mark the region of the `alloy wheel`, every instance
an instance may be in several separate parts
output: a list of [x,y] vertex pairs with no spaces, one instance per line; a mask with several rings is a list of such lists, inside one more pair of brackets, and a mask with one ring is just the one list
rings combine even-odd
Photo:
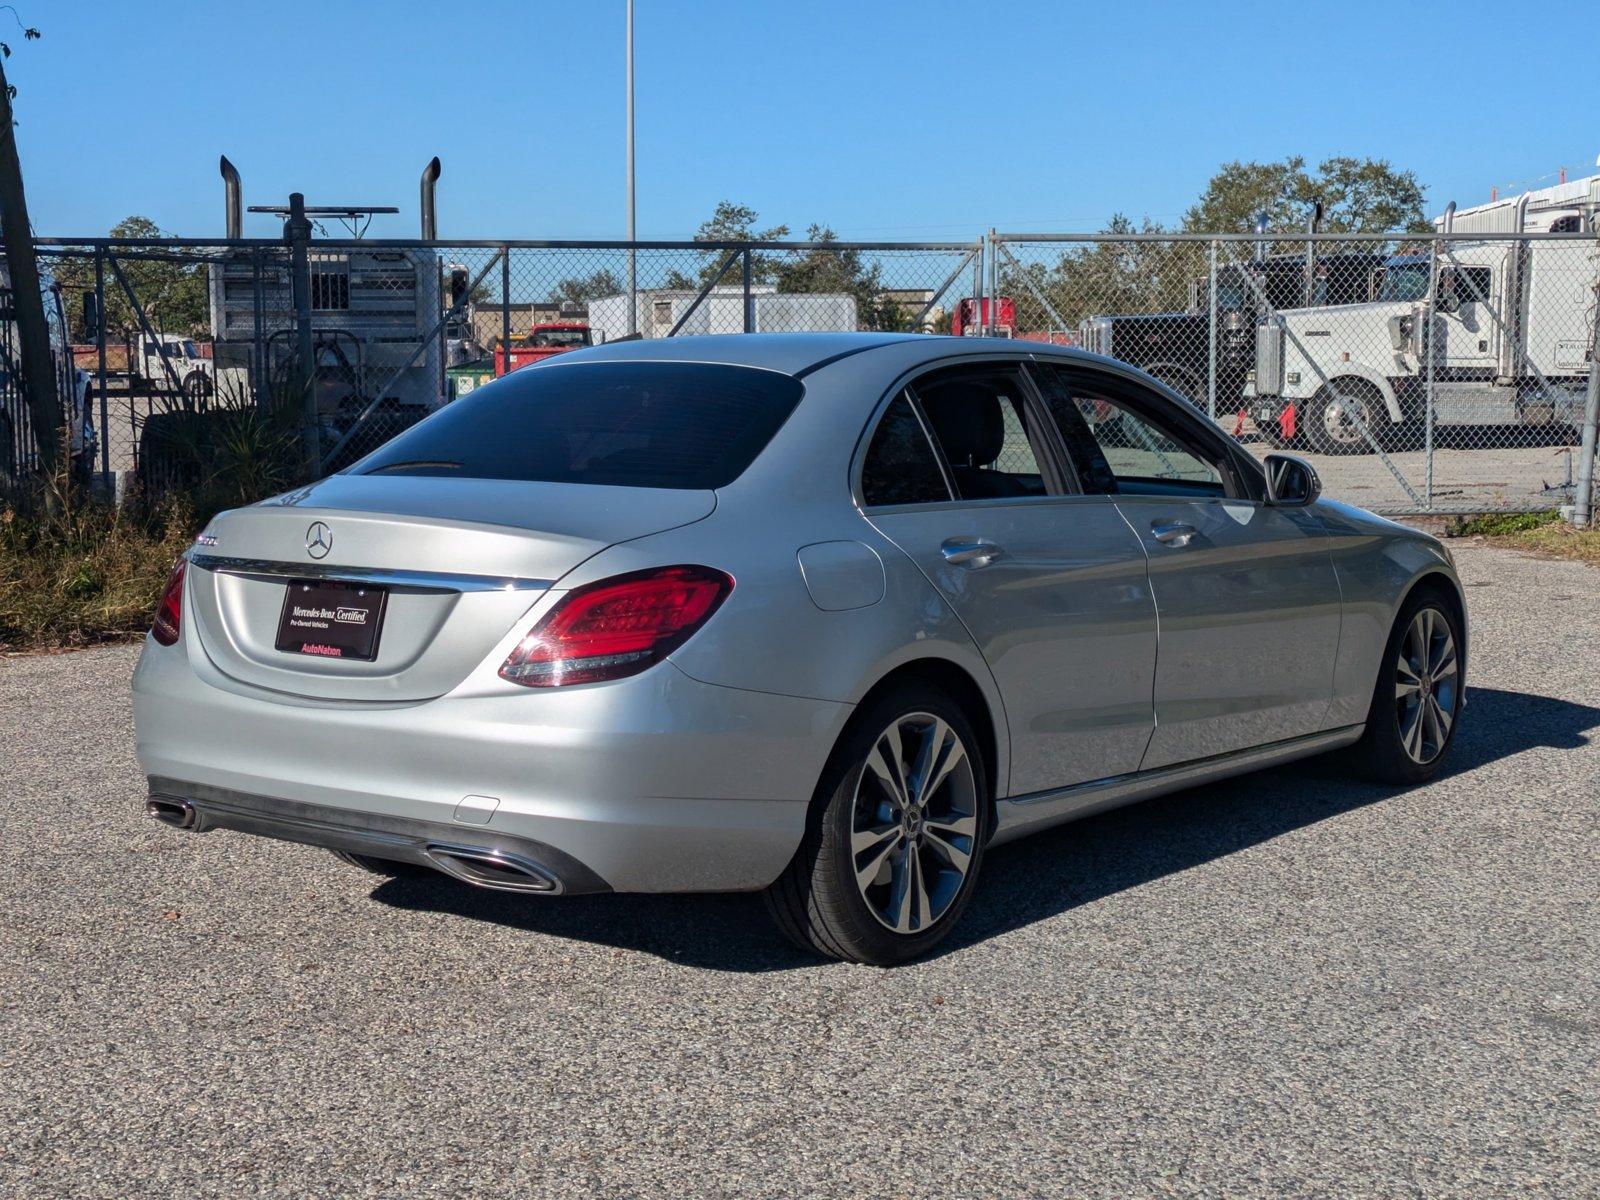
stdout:
[[928,712],[914,712],[897,717],[873,742],[855,789],[851,829],[851,861],[857,888],[878,923],[899,934],[920,934],[933,926],[956,900],[969,873],[978,829],[977,788],[968,749],[948,722]]
[[1402,748],[1414,763],[1429,764],[1444,750],[1456,715],[1459,687],[1459,660],[1450,623],[1438,609],[1426,606],[1417,612],[1400,643],[1395,670],[1395,701]]

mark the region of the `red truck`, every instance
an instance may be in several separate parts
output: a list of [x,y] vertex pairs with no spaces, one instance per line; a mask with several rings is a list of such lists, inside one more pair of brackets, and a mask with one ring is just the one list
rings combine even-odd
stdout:
[[529,333],[523,338],[513,339],[509,347],[509,366],[507,362],[507,346],[496,347],[494,357],[494,375],[498,377],[561,353],[592,345],[591,332],[587,324],[579,322],[548,322],[533,325]]
[[1009,337],[1014,336],[1016,324],[1015,305],[1013,298],[1006,296],[996,298],[994,305],[994,317],[991,321],[989,298],[964,298],[958,301],[951,315],[951,334],[957,336],[980,336],[986,333],[990,336]]

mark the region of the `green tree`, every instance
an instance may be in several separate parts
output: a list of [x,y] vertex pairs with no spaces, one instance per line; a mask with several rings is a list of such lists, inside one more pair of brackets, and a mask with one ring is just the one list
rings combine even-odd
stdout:
[[1423,190],[1414,172],[1397,170],[1386,160],[1343,156],[1329,158],[1311,172],[1302,156],[1295,156],[1272,163],[1232,161],[1223,165],[1213,176],[1201,196],[1184,217],[1184,231],[1204,233],[1252,232],[1258,213],[1266,212],[1270,231],[1291,232],[1303,230],[1313,205],[1320,200],[1324,209],[1322,229],[1327,232],[1366,232],[1425,231],[1431,227],[1425,216]]
[[[912,315],[885,293],[881,263],[867,261],[860,250],[838,246],[839,236],[825,224],[810,224],[804,240],[818,244],[807,250],[759,250],[752,253],[751,281],[774,286],[779,293],[848,294],[855,301],[860,328],[890,331],[905,329]],[[772,242],[789,237],[791,230],[786,223],[758,229],[759,213],[749,206],[724,200],[696,231],[695,242]],[[727,251],[707,251],[694,278],[675,270],[668,273],[666,287],[694,291],[705,286],[722,266]],[[737,286],[742,279],[742,264],[734,263],[723,277],[723,284]]]
[[592,300],[622,293],[625,289],[623,284],[610,270],[601,269],[587,276],[576,276],[561,280],[551,290],[550,297],[552,301],[585,305]]
[[[1203,247],[1197,256],[1194,246],[1163,240],[1139,241],[1107,240],[1069,244],[1054,262],[1016,262],[1002,256],[999,283],[1002,294],[1012,297],[1017,307],[1016,323],[1020,330],[1075,329],[1079,321],[1091,315],[1179,311],[1187,306],[1189,283],[1197,271],[1203,271]],[[1147,218],[1136,224],[1130,217],[1116,213],[1102,233],[1124,238],[1134,235],[1161,235],[1169,231]]]
[[[159,332],[199,335],[209,331],[209,302],[206,268],[190,250],[153,247],[116,247],[111,250],[152,328]],[[83,292],[94,290],[94,258],[88,255],[59,259],[55,271],[67,309],[69,325],[75,337],[88,337],[83,325]],[[139,329],[139,318],[108,262],[105,271],[105,317],[108,332],[125,338]],[[169,236],[147,217],[133,215],[115,224],[108,233],[113,238],[160,238]]]
[[840,240],[830,227],[812,224],[808,229],[805,241],[821,244],[809,250],[772,256],[771,275],[779,292],[850,295],[856,303],[858,327],[868,330],[899,331],[907,328],[911,315],[885,293],[881,262],[866,263],[859,249],[833,247]]
[[[735,242],[780,240],[789,236],[790,228],[786,225],[777,225],[759,231],[755,227],[760,215],[749,206],[724,200],[716,205],[713,215],[699,226],[693,238],[695,242]],[[665,287],[683,290],[697,290],[707,284],[716,274],[726,256],[727,251],[708,251],[701,255],[701,264],[694,278],[688,277],[675,268],[669,271],[665,281]],[[774,275],[773,265],[763,255],[752,256],[752,282],[771,282]],[[738,282],[742,277],[736,263],[723,278],[724,284]]]

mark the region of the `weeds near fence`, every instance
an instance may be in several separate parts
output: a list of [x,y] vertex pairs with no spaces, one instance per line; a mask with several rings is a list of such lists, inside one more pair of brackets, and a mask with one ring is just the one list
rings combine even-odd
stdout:
[[195,522],[192,509],[175,501],[142,518],[97,502],[59,513],[20,514],[13,509],[0,510],[0,652],[84,646],[142,633],[147,629],[165,581],[178,556],[191,542]]
[[215,512],[251,503],[301,483],[302,462],[297,421],[283,404],[265,410],[241,407],[166,414],[150,440],[151,474],[119,507],[90,496],[69,476],[40,480],[12,506],[0,508],[0,652],[78,647],[135,636],[147,630],[164,584],[176,560]]
[[1490,514],[1459,520],[1447,529],[1447,536],[1482,538],[1487,544],[1501,548],[1515,549],[1542,556],[1574,559],[1600,566],[1600,529],[1577,529],[1563,521],[1557,511]]

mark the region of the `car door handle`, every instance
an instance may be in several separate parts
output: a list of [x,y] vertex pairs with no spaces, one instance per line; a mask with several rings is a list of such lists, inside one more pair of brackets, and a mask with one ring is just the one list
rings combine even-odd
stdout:
[[988,566],[1004,554],[1003,548],[992,542],[982,539],[950,538],[941,543],[940,552],[948,563],[973,569],[981,569]]
[[1197,532],[1196,528],[1190,524],[1178,522],[1153,522],[1151,526],[1152,535],[1157,541],[1175,548],[1181,548],[1187,545]]

